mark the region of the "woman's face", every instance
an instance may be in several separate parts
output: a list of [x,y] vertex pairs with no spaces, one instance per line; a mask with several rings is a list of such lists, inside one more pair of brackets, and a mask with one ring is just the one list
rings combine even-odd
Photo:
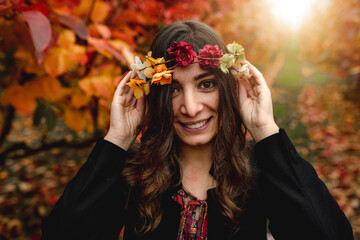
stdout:
[[174,117],[174,121],[173,126],[176,134],[182,143],[192,146],[197,146],[210,143],[218,131],[218,116],[219,94],[216,77],[208,71],[202,69],[198,63],[188,65],[187,67],[180,67],[176,68],[173,74],[172,87],[172,101]]

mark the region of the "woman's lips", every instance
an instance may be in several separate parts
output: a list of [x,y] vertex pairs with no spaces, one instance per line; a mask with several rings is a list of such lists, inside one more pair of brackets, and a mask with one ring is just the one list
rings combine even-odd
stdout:
[[181,123],[181,124],[186,131],[191,132],[197,132],[205,130],[209,124],[211,117],[210,118],[199,122],[194,123],[190,123],[184,124],[186,123]]

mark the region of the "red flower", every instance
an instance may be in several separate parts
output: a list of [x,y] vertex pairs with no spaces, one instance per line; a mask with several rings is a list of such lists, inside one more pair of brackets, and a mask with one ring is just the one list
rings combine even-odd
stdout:
[[176,61],[179,66],[183,66],[185,67],[192,63],[196,57],[197,56],[195,52],[193,51],[192,46],[188,43],[184,41],[179,42],[173,42],[172,46],[167,49],[168,54],[169,52],[170,59]]
[[220,51],[218,45],[213,46],[209,45],[205,45],[202,50],[201,48],[198,59],[199,57],[199,62],[200,66],[204,69],[208,69],[209,67],[214,68],[215,68],[220,64],[219,57],[220,59],[223,55],[222,50],[221,49]]

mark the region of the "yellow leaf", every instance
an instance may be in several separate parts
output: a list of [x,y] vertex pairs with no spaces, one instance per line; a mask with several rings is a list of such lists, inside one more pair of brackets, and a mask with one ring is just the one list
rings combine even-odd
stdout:
[[92,1],[86,0],[81,0],[78,6],[72,9],[72,11],[73,15],[77,16],[81,16],[85,14],[89,11]]
[[105,20],[106,19],[108,15],[110,10],[110,6],[106,2],[102,1],[96,1],[91,16],[91,20],[96,23],[96,22],[100,22]]
[[121,69],[117,63],[112,62],[108,62],[103,64],[98,67],[98,70],[102,72],[100,73],[106,75],[110,75],[112,76],[121,74]]
[[69,107],[65,109],[64,118],[66,125],[68,126],[75,131],[78,132],[82,131],[85,128],[86,124],[86,120],[83,113],[82,112]]
[[82,89],[87,95],[92,96],[90,95],[95,95],[96,90],[94,86],[92,81],[92,77],[86,77],[88,78],[84,78],[79,81],[78,84],[81,90]]
[[113,81],[111,75],[104,74],[85,78],[79,81],[79,85],[82,90],[89,96],[94,95],[98,97],[106,98],[107,99],[111,99],[114,91]]
[[25,86],[28,91],[31,92],[34,97],[39,97],[37,98],[44,97],[46,94],[45,85],[43,83],[42,79],[38,78],[27,82]]
[[57,78],[53,78],[49,77],[47,78],[43,78],[43,79],[45,86],[45,90],[47,97],[48,100],[56,99],[60,95],[62,87],[60,82]]
[[76,38],[76,37],[73,31],[65,29],[61,32],[57,41],[58,45],[65,48],[69,48],[71,46],[75,44]]
[[69,47],[69,52],[72,54],[69,54],[69,58],[74,61],[78,62],[83,65],[87,63],[88,61],[88,57],[86,53],[86,48],[83,46],[77,45],[73,45]]
[[71,106],[72,106],[76,108],[80,108],[88,105],[91,98],[89,98],[91,97],[80,92],[76,93],[77,94],[72,95],[71,100]]
[[96,90],[96,96],[102,97],[106,99],[111,99],[114,91],[113,82],[112,77],[109,75],[100,75],[92,78],[93,85]]
[[25,88],[22,88],[22,91],[18,93],[18,95],[13,97],[12,103],[15,109],[21,113],[24,114],[32,114],[36,107],[36,104],[35,97],[30,94]]
[[44,63],[45,70],[49,75],[54,77],[58,76],[66,72],[71,66],[70,58],[69,58],[67,50],[62,48],[54,48],[49,51],[49,52],[45,58]]
[[43,78],[38,78],[34,80],[30,81],[26,83],[25,88],[30,92],[32,96],[40,98],[43,98],[48,100],[51,101],[55,99],[60,96],[60,95],[62,88],[61,84],[57,78],[47,77],[41,77]]
[[12,104],[13,106],[19,113],[24,114],[30,114],[34,111],[36,107],[36,103],[35,98],[29,91],[22,86],[16,84],[7,88],[3,93],[1,101],[3,105]]

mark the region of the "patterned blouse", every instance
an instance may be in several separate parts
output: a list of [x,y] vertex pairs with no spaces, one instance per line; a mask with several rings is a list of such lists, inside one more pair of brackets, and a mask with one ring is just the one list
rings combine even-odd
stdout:
[[180,224],[177,237],[177,240],[207,240],[207,210],[208,206],[206,200],[200,200],[187,191],[183,187],[176,192],[172,198],[182,206]]

